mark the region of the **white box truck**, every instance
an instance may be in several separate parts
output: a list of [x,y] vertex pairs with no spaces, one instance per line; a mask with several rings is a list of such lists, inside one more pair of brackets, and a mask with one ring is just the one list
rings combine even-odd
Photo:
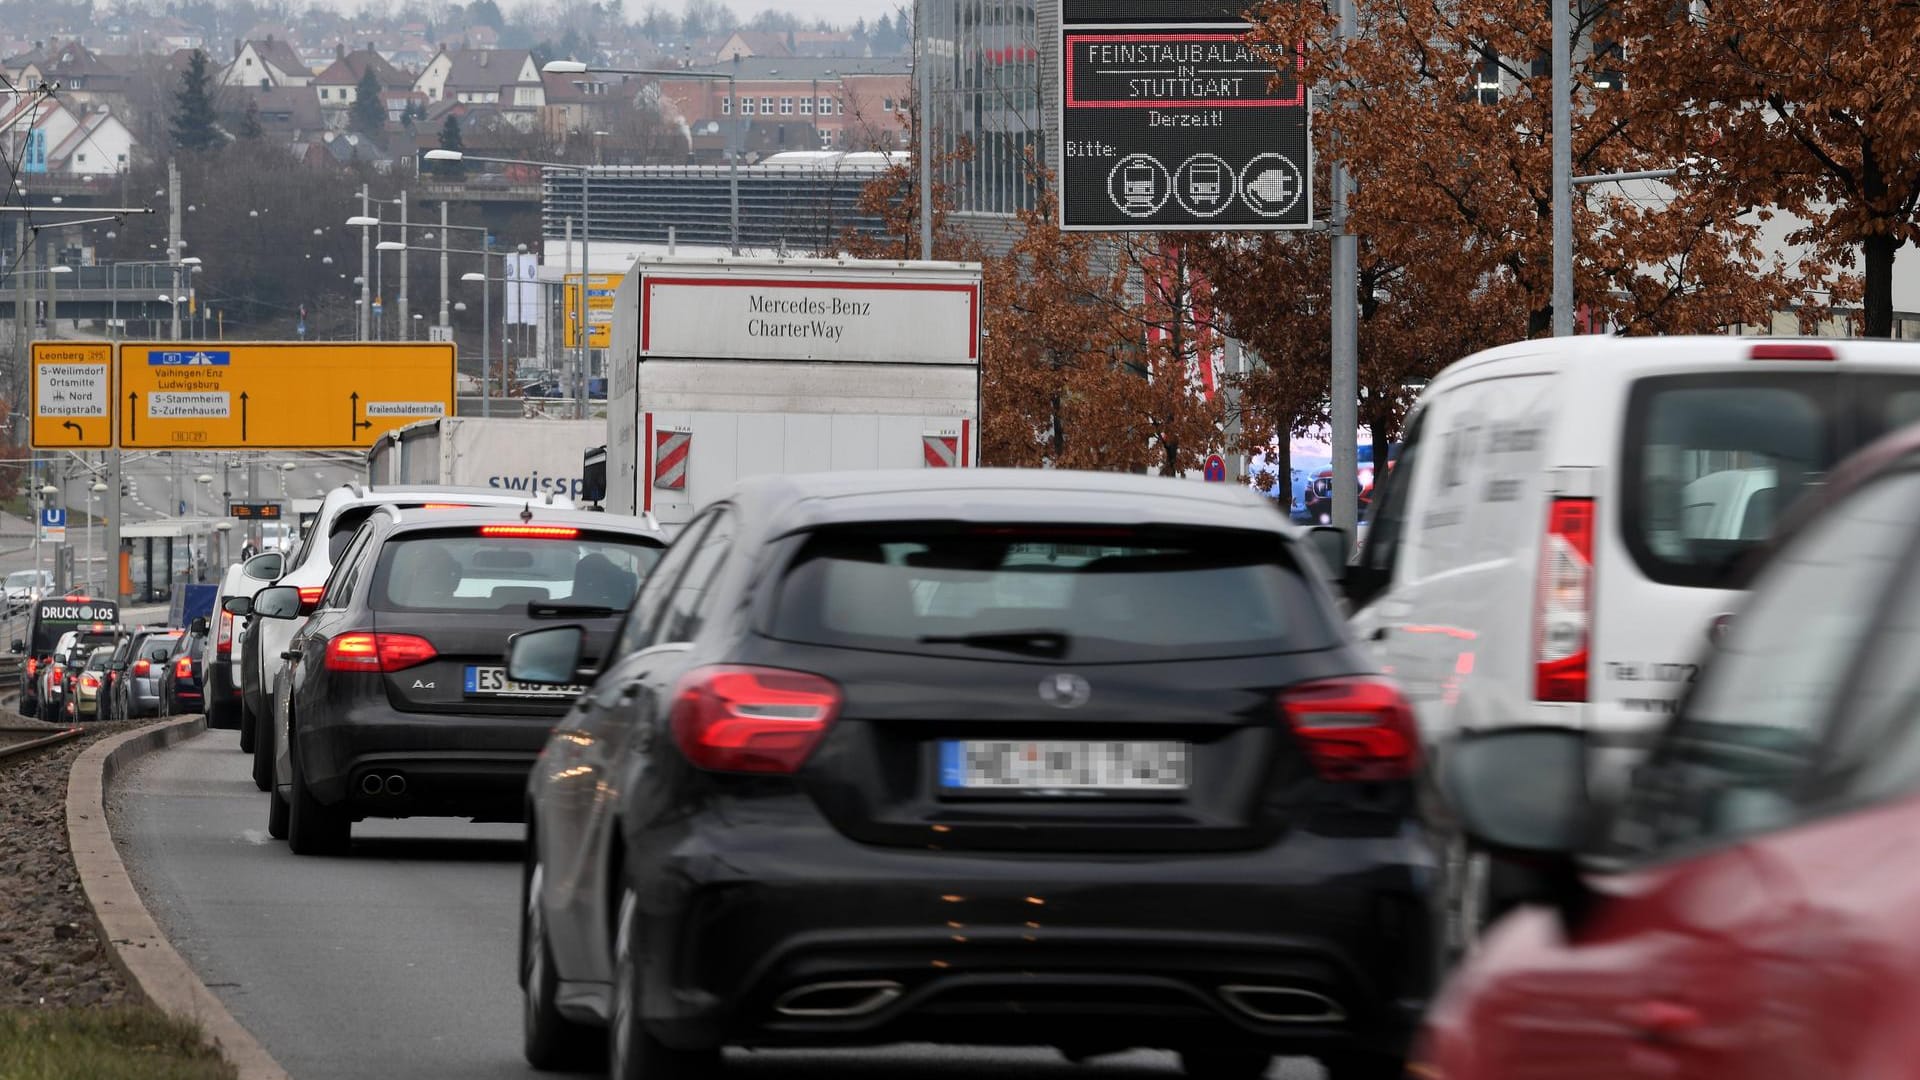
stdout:
[[531,495],[551,493],[579,500],[583,453],[606,440],[606,426],[599,420],[447,417],[420,421],[397,429],[380,438],[366,453],[367,481],[374,486],[397,484],[442,484],[527,492]]
[[609,359],[604,508],[617,513],[651,513],[668,529],[679,526],[736,480],[749,475],[881,468],[972,467],[978,458],[981,273],[979,264],[818,259],[648,257],[638,260],[617,289]]

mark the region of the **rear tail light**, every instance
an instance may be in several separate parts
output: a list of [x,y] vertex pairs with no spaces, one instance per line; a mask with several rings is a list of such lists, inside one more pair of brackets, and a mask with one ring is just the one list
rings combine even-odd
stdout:
[[37,658],[29,658],[26,663],[25,668],[25,672],[28,677],[34,676],[39,666],[39,662]]
[[1749,355],[1752,360],[1781,360],[1832,361],[1838,358],[1831,345],[1800,343],[1764,343],[1752,346]]
[[1419,764],[1419,741],[1411,707],[1395,686],[1383,678],[1364,676],[1315,681],[1287,688],[1280,696],[1280,710],[1321,778],[1341,782],[1390,781],[1412,778]]
[[1553,702],[1587,702],[1592,611],[1594,502],[1586,498],[1555,498],[1551,504],[1536,597],[1535,620],[1535,699]]
[[319,602],[324,591],[324,586],[300,586],[298,592],[301,610],[309,613]]
[[176,677],[180,679],[192,678],[192,661],[190,657],[183,656],[176,661],[174,669]]
[[147,659],[143,658],[135,661],[132,666],[132,673],[136,676],[148,676],[151,672],[151,662]]
[[479,532],[483,537],[538,539],[576,539],[580,532],[579,528],[556,526],[521,525],[493,525],[480,527]]
[[677,687],[671,717],[672,733],[683,754],[698,768],[720,771],[792,774],[798,771],[830,729],[841,705],[841,693],[834,683],[818,675],[779,669],[736,666],[710,666],[687,673]]
[[327,670],[349,672],[397,672],[429,661],[437,657],[437,651],[429,641],[416,635],[366,632],[354,632],[338,635],[328,641],[323,665]]
[[232,649],[234,616],[223,608],[219,614],[216,641],[216,651],[221,654],[230,654]]
[[100,681],[97,676],[90,674],[83,674],[78,681],[80,688],[90,690],[97,690],[100,685]]

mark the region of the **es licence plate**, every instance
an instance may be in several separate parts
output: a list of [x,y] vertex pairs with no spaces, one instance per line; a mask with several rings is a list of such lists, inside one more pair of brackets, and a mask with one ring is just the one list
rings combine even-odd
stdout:
[[577,697],[589,688],[579,685],[537,685],[521,683],[509,679],[503,667],[487,666],[468,666],[465,670],[465,693],[472,695],[512,696],[521,697]]
[[1181,792],[1190,787],[1190,745],[1174,741],[1012,740],[943,740],[940,745],[940,783],[943,790],[972,791]]

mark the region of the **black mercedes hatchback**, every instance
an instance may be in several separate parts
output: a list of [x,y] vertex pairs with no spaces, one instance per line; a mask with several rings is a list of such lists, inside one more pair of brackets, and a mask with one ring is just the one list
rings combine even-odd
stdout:
[[508,678],[502,662],[511,634],[543,622],[564,622],[574,629],[589,657],[604,651],[646,573],[660,556],[666,540],[654,524],[626,516],[531,507],[517,513],[509,507],[410,510],[384,506],[367,520],[345,548],[316,600],[306,601],[292,585],[227,600],[228,611],[267,618],[305,618],[291,641],[273,712],[279,731],[268,824],[270,836],[287,839],[299,855],[345,851],[353,821],[369,817],[451,816],[494,821],[519,821],[530,770],[552,727],[584,687],[528,684]]
[[689,523],[646,581],[609,650],[585,626],[551,625],[515,637],[507,676],[521,685],[592,683],[552,735],[530,781],[521,954],[526,1056],[538,1067],[578,1065],[605,1052],[619,1080],[714,1076],[722,1047],[859,1046],[909,1041],[1056,1046],[1073,1058],[1140,1047],[1178,1050],[1190,1076],[1232,1080],[1264,1075],[1274,1054],[1317,1056],[1338,1079],[1398,1076],[1407,1040],[1437,976],[1435,859],[1414,807],[1418,743],[1407,704],[1350,640],[1304,535],[1253,494],[1185,481],[1045,471],[955,470],[769,477],[744,482]]

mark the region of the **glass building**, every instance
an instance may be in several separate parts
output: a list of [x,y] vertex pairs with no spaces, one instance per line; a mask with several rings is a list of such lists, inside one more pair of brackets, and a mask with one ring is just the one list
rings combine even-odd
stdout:
[[1051,0],[920,0],[920,13],[925,22],[932,140],[935,159],[940,161],[964,141],[972,145],[971,159],[946,165],[940,178],[953,192],[957,211],[964,215],[1010,215],[1035,204],[1035,190],[1025,166],[1030,150],[1039,164],[1047,162],[1037,7]]

